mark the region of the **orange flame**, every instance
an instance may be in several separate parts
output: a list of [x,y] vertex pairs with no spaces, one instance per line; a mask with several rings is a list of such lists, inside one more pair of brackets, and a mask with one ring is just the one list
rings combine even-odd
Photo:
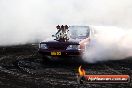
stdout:
[[82,76],[84,76],[86,73],[84,69],[82,69],[82,66],[79,66],[78,71],[79,71],[79,75]]

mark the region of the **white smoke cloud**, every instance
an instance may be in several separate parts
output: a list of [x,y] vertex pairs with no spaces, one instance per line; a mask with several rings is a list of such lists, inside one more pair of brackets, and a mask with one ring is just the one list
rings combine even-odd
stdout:
[[132,1],[130,0],[80,0],[0,0],[0,45],[5,45],[22,44],[35,41],[36,40],[42,40],[49,36],[56,31],[55,26],[59,24],[76,25],[95,25],[114,26],[118,26],[124,28],[131,28],[132,12]]
[[93,38],[92,38],[84,55],[83,54],[83,59],[88,62],[92,62],[93,63],[98,61],[113,60],[117,60],[124,59],[128,57],[132,56],[132,45],[131,47],[132,42],[131,37],[132,39],[132,31],[130,30],[125,30],[117,27],[113,27],[96,26],[95,28],[94,26],[95,34]]

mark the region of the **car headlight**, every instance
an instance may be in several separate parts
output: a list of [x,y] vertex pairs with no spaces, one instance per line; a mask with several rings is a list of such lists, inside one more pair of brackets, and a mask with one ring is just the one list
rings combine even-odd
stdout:
[[44,49],[48,49],[47,45],[45,44],[40,44],[40,48]]
[[66,50],[79,50],[79,45],[69,45]]

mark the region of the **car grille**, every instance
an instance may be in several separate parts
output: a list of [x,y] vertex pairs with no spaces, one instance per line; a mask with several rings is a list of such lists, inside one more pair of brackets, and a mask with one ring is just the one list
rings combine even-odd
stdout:
[[51,50],[67,50],[65,49],[69,46],[65,45],[51,45],[53,46],[48,46],[48,49]]

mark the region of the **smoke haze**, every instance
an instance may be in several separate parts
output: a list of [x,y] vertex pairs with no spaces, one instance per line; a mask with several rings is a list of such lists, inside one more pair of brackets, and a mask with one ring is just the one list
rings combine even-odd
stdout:
[[56,31],[55,26],[59,24],[76,25],[94,25],[113,26],[117,26],[125,28],[131,28],[132,12],[132,1],[130,0],[79,0],[0,0],[0,36],[1,34],[0,41],[0,45],[25,44],[24,43],[32,42],[38,40],[42,40],[46,38]]
[[109,26],[111,27],[107,26],[108,27],[101,26],[95,27],[94,25],[93,30],[95,30],[95,34],[91,39],[90,44],[87,45],[87,50],[86,50],[84,55],[83,56],[84,61],[90,62],[92,63],[100,61],[113,60],[118,60],[128,58],[126,57],[131,57],[132,55],[132,45],[131,47],[132,41],[132,31],[130,30],[125,30],[120,28]]
[[[0,0],[0,46],[3,45],[10,45],[23,44],[43,40],[49,37],[53,33],[56,31],[55,26],[59,24],[76,25],[96,25],[96,29],[103,29],[98,32],[98,37],[91,42],[91,46],[94,46],[94,48],[91,48],[90,55],[88,49],[88,53],[84,56],[86,61],[91,62],[105,60],[105,58],[113,58],[120,59],[121,57],[125,57],[131,55],[131,49],[130,45],[132,44],[131,40],[132,16],[132,0]],[[92,42],[96,39],[96,43]],[[105,26],[110,26],[108,27],[103,27]],[[112,27],[115,26],[117,27]]]

